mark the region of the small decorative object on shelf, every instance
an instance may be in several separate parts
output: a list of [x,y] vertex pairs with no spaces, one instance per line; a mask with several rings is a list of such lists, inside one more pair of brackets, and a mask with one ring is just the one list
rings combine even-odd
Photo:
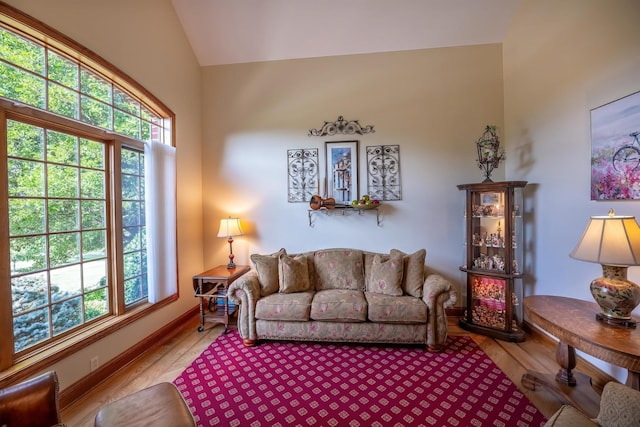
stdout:
[[476,142],[478,158],[477,161],[478,167],[484,172],[485,178],[484,182],[492,182],[490,177],[493,170],[499,166],[500,161],[505,159],[505,150],[500,148],[500,144],[495,125],[487,125],[483,134]]
[[[351,216],[349,215],[365,216],[369,213],[375,213],[377,226],[381,226],[380,213],[379,207],[382,205],[379,201],[369,199],[368,202],[361,199],[359,200],[354,200],[351,205],[342,205],[338,204],[331,208],[327,207],[320,208],[318,203],[311,205],[311,209],[308,209],[308,213],[309,227],[314,227],[313,215],[316,214],[322,213],[328,216]],[[321,200],[320,205],[326,200]]]
[[310,202],[310,209],[317,210],[323,208],[330,209],[334,209],[336,206],[336,202],[334,198],[326,198],[324,199],[318,195],[312,195]]
[[376,199],[371,199],[369,195],[365,194],[359,199],[353,200],[351,204],[353,208],[358,209],[372,209],[377,207],[380,205],[380,201]]
[[523,247],[523,219],[521,213],[521,208],[523,201],[523,189],[527,183],[523,181],[508,181],[458,185],[458,189],[466,191],[464,264],[460,268],[467,276],[467,292],[466,313],[459,323],[464,329],[505,340],[519,342],[525,340],[525,334],[522,328],[523,309],[519,303],[522,299],[523,291],[523,273],[521,269],[524,260]]

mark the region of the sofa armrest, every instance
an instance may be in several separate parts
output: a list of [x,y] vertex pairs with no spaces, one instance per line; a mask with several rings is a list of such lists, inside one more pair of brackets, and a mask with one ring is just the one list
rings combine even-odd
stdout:
[[450,282],[438,274],[429,274],[425,279],[423,287],[423,301],[428,305],[429,315],[427,329],[427,345],[430,352],[440,352],[444,347],[448,332],[447,319],[445,309],[454,305],[457,299],[457,295]]
[[260,285],[256,271],[252,269],[247,273],[238,278],[229,286],[228,293],[229,299],[238,305],[238,318],[237,320],[238,330],[245,344],[249,346],[254,345],[257,339],[255,316],[256,303],[260,297]]

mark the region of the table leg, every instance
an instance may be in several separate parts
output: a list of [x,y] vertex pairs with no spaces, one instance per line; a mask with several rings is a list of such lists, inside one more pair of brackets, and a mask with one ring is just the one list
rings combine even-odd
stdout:
[[[201,322],[197,329],[199,331],[197,332],[202,332],[204,329],[205,314],[204,307],[205,302],[204,301],[204,297],[200,296],[200,302],[199,306],[200,310],[200,316]],[[202,290],[202,280],[198,279],[198,295],[202,295],[203,294]]]
[[625,384],[631,388],[636,390],[640,390],[640,372],[636,372],[634,371],[628,370],[628,374],[627,379]]
[[224,334],[227,334],[228,330],[229,318],[228,299],[228,296],[225,296],[224,299],[224,324],[225,328],[224,330]]
[[537,372],[533,371],[529,371],[522,376],[521,383],[524,388],[535,391],[537,387],[544,387],[564,403],[573,405],[592,418],[596,417],[599,411],[600,395],[593,389],[590,376],[580,373],[574,373],[573,370],[576,366],[576,356],[575,349],[563,342],[559,342],[556,351],[556,360],[561,367],[556,375]]
[[556,375],[556,380],[561,383],[566,385],[575,386],[577,383],[572,371],[576,366],[576,355],[575,348],[561,341],[558,344],[556,351],[556,360],[561,367]]

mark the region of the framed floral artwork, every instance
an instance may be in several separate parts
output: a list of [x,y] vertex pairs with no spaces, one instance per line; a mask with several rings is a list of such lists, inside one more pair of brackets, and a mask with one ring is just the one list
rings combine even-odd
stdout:
[[325,142],[326,154],[326,187],[327,197],[333,198],[337,204],[350,204],[352,200],[358,199],[358,141],[336,141],[336,142]]
[[591,141],[592,145],[591,162],[591,200],[633,200],[640,199],[640,91],[591,110]]

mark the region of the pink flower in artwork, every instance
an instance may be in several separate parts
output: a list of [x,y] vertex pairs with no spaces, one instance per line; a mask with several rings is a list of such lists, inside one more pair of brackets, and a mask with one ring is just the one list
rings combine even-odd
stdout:
[[640,167],[636,168],[633,163],[618,165],[618,169],[614,168],[611,159],[610,153],[603,151],[602,152],[593,154],[591,180],[592,184],[591,189],[591,198],[595,200],[637,199],[640,199]]

